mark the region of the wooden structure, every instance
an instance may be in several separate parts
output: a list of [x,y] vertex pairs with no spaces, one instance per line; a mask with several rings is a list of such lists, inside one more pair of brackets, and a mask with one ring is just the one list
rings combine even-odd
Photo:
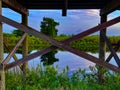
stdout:
[[[66,50],[75,54],[86,59],[95,63],[101,66],[112,70],[116,72],[120,73],[120,60],[116,53],[117,49],[118,48],[112,48],[112,46],[109,40],[106,36],[106,28],[110,26],[120,22],[120,16],[109,21],[107,21],[107,15],[112,12],[120,8],[120,0],[0,0],[0,43],[0,64],[1,62],[0,69],[0,90],[5,90],[5,86],[4,69],[9,69],[15,66],[19,65],[21,68],[21,70],[23,66],[27,67],[26,64],[22,65],[22,66],[20,65],[36,57],[47,53],[57,48],[60,48]],[[47,36],[40,32],[39,32],[32,28],[27,26],[27,18],[29,14],[29,9],[61,9],[62,11],[62,15],[65,16],[67,15],[67,10],[70,9],[100,9],[101,22],[99,25],[85,31],[68,39],[61,42],[58,41]],[[97,58],[86,53],[73,48],[69,46],[69,43],[76,40],[80,38],[82,38],[95,32],[98,32],[96,31],[100,31],[100,43],[99,58]],[[3,52],[4,54],[3,47],[3,43],[6,48],[7,46],[7,45],[5,41],[3,39],[2,27],[2,23],[5,23],[19,29],[20,30],[25,32],[14,48],[13,48],[8,56],[3,61]],[[27,34],[30,34],[47,41],[48,42],[52,44],[53,45],[40,51],[34,53],[30,55],[27,55],[28,50],[27,45]],[[1,14],[2,7],[8,7],[14,10],[22,15],[22,24],[5,17]],[[19,60],[17,58],[15,55],[15,52],[22,42],[24,43],[23,52],[23,58]],[[111,52],[110,56],[105,61],[105,42],[109,48]],[[119,66],[114,66],[114,65],[107,63],[110,61],[111,57],[114,57],[116,62],[118,65]],[[15,60],[16,61],[9,64],[8,63],[10,59],[13,56]],[[102,75],[102,74],[103,73],[99,74]]]

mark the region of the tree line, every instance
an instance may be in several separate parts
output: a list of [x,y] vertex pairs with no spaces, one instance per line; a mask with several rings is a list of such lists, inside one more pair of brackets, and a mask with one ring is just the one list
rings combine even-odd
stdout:
[[[78,39],[78,40],[71,43],[70,42],[70,46],[71,46],[80,50],[87,52],[98,52],[99,50],[99,37],[98,35],[94,35],[92,36],[88,36],[81,39]],[[43,40],[36,37],[32,36],[29,35],[28,37],[28,41],[29,47],[28,45],[29,51],[30,52],[33,50],[40,50],[49,46],[51,45],[47,42],[45,41],[43,41]],[[4,37],[8,43],[9,48],[13,49],[11,48],[14,47],[18,41],[21,37],[22,36],[16,36],[13,32],[12,34],[6,33],[4,33]],[[108,37],[110,41],[112,44],[113,45],[117,45],[115,44],[119,43],[120,39],[120,36],[110,36]],[[66,39],[72,37],[70,36],[65,35],[61,35],[54,38],[57,39],[55,40],[62,41]],[[17,52],[20,52],[22,48],[20,47]],[[107,47],[107,51],[109,51],[108,49]],[[7,52],[6,50],[5,48],[5,52]]]

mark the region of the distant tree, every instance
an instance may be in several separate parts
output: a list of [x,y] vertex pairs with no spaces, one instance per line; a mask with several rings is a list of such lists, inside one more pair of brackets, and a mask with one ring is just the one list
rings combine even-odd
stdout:
[[16,36],[22,36],[24,32],[20,30],[15,30],[11,33],[14,34]]
[[[44,17],[42,22],[41,23],[41,27],[40,25],[41,29],[41,32],[53,38],[55,38],[57,35],[58,30],[56,28],[57,25],[58,27],[59,23],[55,21],[53,20],[55,19]],[[48,53],[41,56],[41,60],[43,63],[43,65],[50,65],[59,60],[56,58],[55,57],[55,53],[56,55],[57,51],[52,51]]]
[[57,36],[58,29],[57,31],[56,27],[57,25],[58,27],[59,23],[55,21],[53,20],[55,19],[44,17],[42,22],[41,23],[41,27],[40,25],[41,29],[41,32],[53,38]]

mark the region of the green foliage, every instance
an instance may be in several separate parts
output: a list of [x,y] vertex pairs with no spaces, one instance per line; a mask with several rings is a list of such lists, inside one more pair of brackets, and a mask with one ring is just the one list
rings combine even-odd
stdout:
[[11,33],[14,34],[16,36],[22,36],[24,32],[20,30],[15,30]]
[[23,74],[19,72],[20,73],[11,71],[6,71],[6,90],[119,90],[120,86],[119,83],[120,79],[120,75],[116,73],[112,72],[112,73],[108,71],[105,74],[105,82],[101,84],[98,83],[97,78],[97,74],[93,72],[96,72],[94,71],[90,72],[92,73],[86,73],[85,70],[81,70],[81,69],[75,72],[72,76],[68,76],[67,73],[69,69],[67,67],[61,72],[62,73],[58,72],[58,67],[54,68],[53,66],[48,66],[44,68],[40,65],[35,69],[32,69],[28,71],[28,76],[26,76],[23,80]]
[[41,28],[41,32],[53,38],[57,36],[58,29],[57,31],[56,27],[57,25],[58,27],[59,23],[54,21],[54,19],[50,18],[44,17],[42,23],[41,21],[41,26],[40,26]]
[[43,65],[52,65],[54,62],[59,61],[55,56],[55,54],[58,52],[55,50],[53,51],[52,51],[48,53],[41,56],[41,60],[43,63]]
[[[98,52],[99,48],[99,36],[95,35],[97,36],[88,36],[81,39],[78,39],[78,40],[71,43],[70,44],[71,46],[80,50],[88,52]],[[40,50],[49,46],[51,45],[45,41],[44,41],[41,39],[37,38],[33,36],[28,36],[28,41],[29,45],[28,43],[29,47],[29,52],[33,50]],[[14,47],[16,43],[17,43],[20,38],[20,36],[17,36],[13,34],[4,33],[4,37],[7,41],[9,44],[9,48],[10,48]],[[116,46],[114,45],[119,45],[120,40],[120,36],[112,36],[108,37],[110,41],[112,44],[112,45]],[[57,36],[55,39],[59,40],[57,41],[62,41],[71,37],[72,36],[68,36],[62,35],[61,36]],[[22,48],[20,47],[18,52],[20,52]],[[108,51],[109,51],[108,47],[107,50]],[[120,49],[119,50],[120,52]]]
[[[59,23],[54,21],[54,19],[50,18],[48,18],[44,17],[42,22],[41,23],[41,32],[53,38],[55,38],[57,36],[57,32],[58,30],[56,28],[57,25],[59,25]],[[48,53],[41,56],[41,61],[42,61],[44,65],[50,65],[59,60],[56,58],[55,57],[55,53],[56,55],[57,51],[52,51]]]

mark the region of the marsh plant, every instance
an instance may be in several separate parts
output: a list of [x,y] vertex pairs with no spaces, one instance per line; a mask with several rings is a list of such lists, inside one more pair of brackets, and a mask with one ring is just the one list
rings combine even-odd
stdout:
[[6,71],[6,90],[119,90],[120,86],[120,75],[116,73],[111,73],[110,71],[106,71],[105,76],[105,82],[101,84],[99,84],[97,77],[97,73],[94,72],[96,72],[94,68],[91,68],[91,73],[86,73],[86,71],[84,70],[79,69],[79,70],[75,72],[70,76],[68,75],[69,69],[69,67],[66,67],[62,72],[58,72],[58,66],[56,67],[51,66],[47,66],[44,68],[40,65],[38,65],[36,69],[34,68],[33,68],[30,70],[28,70],[28,74],[27,76],[23,76],[22,72],[20,72]]

